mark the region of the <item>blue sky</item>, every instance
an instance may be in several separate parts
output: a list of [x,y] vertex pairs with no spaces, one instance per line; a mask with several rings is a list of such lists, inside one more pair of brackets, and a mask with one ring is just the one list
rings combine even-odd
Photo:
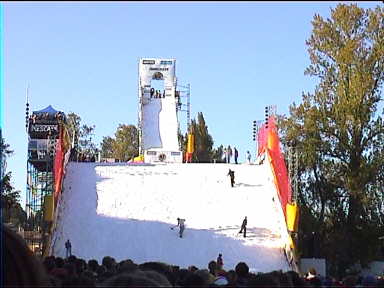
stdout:
[[[289,104],[300,102],[302,92],[314,91],[316,80],[304,75],[304,70],[310,64],[305,41],[310,37],[312,17],[317,13],[326,18],[330,16],[330,7],[335,7],[339,2],[78,2],[4,2],[4,62],[5,98],[4,137],[14,151],[14,155],[8,160],[8,170],[13,171],[14,186],[22,192],[24,202],[25,195],[27,140],[25,129],[25,102],[26,86],[30,85],[30,107],[32,111],[39,110],[49,105],[65,113],[74,112],[81,117],[83,123],[96,126],[95,142],[100,143],[103,136],[113,136],[118,124],[137,124],[137,99],[138,59],[142,57],[176,58],[176,74],[180,85],[190,83],[192,118],[196,117],[198,112],[203,112],[209,131],[215,142],[215,147],[221,144],[236,146],[240,154],[240,160],[244,160],[246,150],[255,151],[255,145],[252,139],[252,120],[263,120],[265,105],[277,105],[278,114],[288,114]],[[383,3],[378,1],[357,2],[362,8],[373,8]],[[185,123],[186,115],[181,115],[181,121]]]

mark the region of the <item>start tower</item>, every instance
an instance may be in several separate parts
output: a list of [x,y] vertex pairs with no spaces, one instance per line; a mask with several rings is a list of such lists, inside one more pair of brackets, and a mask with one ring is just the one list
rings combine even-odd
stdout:
[[144,162],[151,163],[157,162],[182,163],[182,154],[178,140],[178,128],[179,126],[177,114],[177,110],[180,105],[180,95],[176,92],[177,80],[175,74],[175,59],[141,58],[139,61],[139,92],[139,114],[138,118],[139,142],[139,154],[144,156]]

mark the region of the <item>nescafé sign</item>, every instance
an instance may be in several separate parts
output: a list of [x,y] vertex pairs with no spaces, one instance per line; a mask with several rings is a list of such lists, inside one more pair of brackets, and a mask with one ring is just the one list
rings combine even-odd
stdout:
[[34,124],[33,126],[32,124],[31,131],[34,132],[47,132],[51,131],[58,132],[58,125],[50,125]]

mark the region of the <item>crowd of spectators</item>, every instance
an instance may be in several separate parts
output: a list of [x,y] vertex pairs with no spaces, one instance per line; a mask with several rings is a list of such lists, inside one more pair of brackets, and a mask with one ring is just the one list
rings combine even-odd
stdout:
[[184,268],[159,262],[148,262],[139,264],[129,259],[117,262],[113,257],[105,256],[100,263],[94,259],[87,261],[72,255],[65,259],[60,257],[48,256],[41,261],[33,255],[22,238],[4,226],[5,248],[2,254],[5,271],[5,281],[4,286],[11,286],[24,287],[28,286],[63,287],[384,287],[384,280],[373,277],[364,277],[349,276],[340,281],[319,276],[314,269],[311,269],[306,277],[302,277],[297,273],[293,271],[284,272],[280,271],[274,271],[267,273],[252,273],[246,263],[240,261],[233,269],[225,270],[217,265],[217,261],[213,260],[207,263],[207,267],[199,267],[192,266]]
[[33,113],[30,118],[32,123],[49,122],[49,123],[52,122],[56,123],[58,119],[59,120],[64,120],[65,118],[65,114],[62,112],[59,111],[55,113],[41,112],[33,112]]

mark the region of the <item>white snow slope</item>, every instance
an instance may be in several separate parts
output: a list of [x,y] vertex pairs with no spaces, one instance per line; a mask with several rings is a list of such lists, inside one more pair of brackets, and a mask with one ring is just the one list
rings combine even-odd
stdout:
[[[278,269],[288,270],[289,268],[282,250],[288,239],[283,213],[277,195],[268,161],[264,165],[232,164],[165,164],[161,165],[109,163],[69,163],[64,181],[64,190],[59,204],[55,231],[52,236],[51,255],[65,257],[64,243],[68,238],[72,242],[72,254],[87,260],[96,259],[100,262],[104,256],[112,256],[118,261],[130,259],[139,264],[149,261],[158,261],[186,268],[192,264],[201,269],[207,268],[209,261],[216,259],[219,253],[223,253],[224,269],[233,269],[239,261],[246,262],[253,272],[267,272]],[[178,229],[170,230],[177,222],[177,217],[186,219],[186,227],[183,238],[178,238]],[[244,216],[248,217],[247,238],[238,233]],[[231,188],[228,173],[229,168],[235,171],[235,187]]]

